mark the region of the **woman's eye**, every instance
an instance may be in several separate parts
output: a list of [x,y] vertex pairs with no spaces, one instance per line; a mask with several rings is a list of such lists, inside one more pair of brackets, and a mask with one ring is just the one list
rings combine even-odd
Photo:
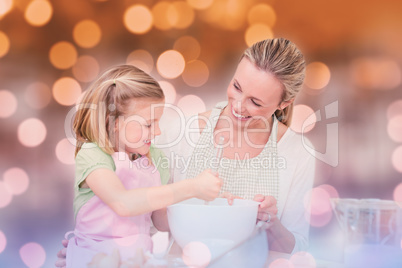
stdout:
[[251,100],[254,105],[258,107],[260,107],[262,106],[258,104],[253,100]]
[[145,125],[145,127],[150,128],[151,128],[152,125],[150,123],[149,125]]
[[234,83],[233,86],[234,86],[236,90],[240,91],[240,89],[238,85]]

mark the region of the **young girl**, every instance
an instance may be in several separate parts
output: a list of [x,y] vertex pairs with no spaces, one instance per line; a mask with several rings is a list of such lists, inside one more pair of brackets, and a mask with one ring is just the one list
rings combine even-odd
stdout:
[[[96,254],[102,252],[110,255],[117,248],[122,260],[133,257],[136,251],[141,248],[145,251],[152,251],[152,241],[150,235],[151,219],[157,230],[168,231],[166,207],[177,202],[194,197],[209,201],[217,197],[223,182],[208,170],[193,179],[162,186],[159,172],[153,165],[150,154],[151,140],[161,133],[158,124],[163,112],[164,95],[158,83],[151,77],[134,66],[122,65],[106,71],[85,93],[80,103],[74,122],[74,130],[77,136],[74,210],[75,224],[74,237],[69,239],[67,251],[67,267],[80,268],[86,266]],[[114,155],[117,165],[125,165],[117,169],[112,155]],[[129,170],[126,164],[130,164]]]

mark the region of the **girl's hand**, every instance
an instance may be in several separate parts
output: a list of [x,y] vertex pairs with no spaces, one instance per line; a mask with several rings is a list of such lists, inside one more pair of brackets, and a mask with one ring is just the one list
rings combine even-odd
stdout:
[[229,206],[230,205],[232,205],[235,198],[236,199],[244,199],[238,196],[236,196],[228,192],[225,192],[223,193],[218,197],[225,198],[227,198]]
[[278,210],[276,205],[277,203],[276,199],[272,196],[266,196],[259,194],[255,196],[253,200],[261,203],[259,206],[258,211],[257,220],[263,221],[268,223],[271,224],[277,220],[277,214]]
[[62,242],[63,248],[57,254],[58,259],[55,264],[56,267],[61,268],[65,268],[66,266],[66,252],[69,240],[65,239],[63,239]]
[[206,201],[211,201],[218,197],[219,195],[220,190],[223,184],[223,180],[219,178],[213,173],[209,170],[205,170],[193,179],[194,184],[193,182],[194,196],[197,198],[202,199]]

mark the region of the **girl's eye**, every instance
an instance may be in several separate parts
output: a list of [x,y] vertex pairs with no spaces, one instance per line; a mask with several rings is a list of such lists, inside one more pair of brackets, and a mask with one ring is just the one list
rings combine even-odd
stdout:
[[251,100],[254,105],[258,107],[261,107],[261,105],[257,104],[253,99]]
[[145,125],[145,127],[150,128],[151,128],[152,125],[150,123],[149,125]]

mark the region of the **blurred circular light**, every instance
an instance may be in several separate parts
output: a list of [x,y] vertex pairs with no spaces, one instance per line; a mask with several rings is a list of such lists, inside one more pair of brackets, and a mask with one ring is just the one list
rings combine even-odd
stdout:
[[[171,8],[171,2],[164,1],[160,1],[155,4],[152,9],[153,21],[154,27],[160,30],[168,30],[172,28],[172,20],[173,22],[177,21],[177,14],[169,12]],[[170,16],[168,15],[173,16],[175,17],[173,19],[168,17]]]
[[53,88],[53,96],[55,99],[59,104],[67,106],[75,104],[77,100],[81,94],[81,89],[80,85],[75,79],[68,77],[64,77],[59,79],[54,83]]
[[29,118],[24,121],[19,125],[18,130],[18,138],[21,144],[27,147],[35,147],[39,145],[45,140],[47,132],[46,128],[44,124],[41,120],[34,118]]
[[352,78],[355,84],[363,88],[370,89],[374,89],[385,90],[392,89],[396,87],[401,84],[401,70],[398,64],[394,61],[389,59],[381,58],[358,58],[351,63],[351,70]]
[[183,79],[186,84],[193,87],[199,87],[205,84],[207,81],[209,77],[209,70],[206,64],[203,62],[199,60],[195,60],[195,61],[188,62],[182,76]]
[[186,95],[179,99],[177,106],[185,115],[192,115],[204,112],[206,111],[206,107],[204,101],[199,97],[195,95]]
[[37,109],[41,109],[47,106],[49,103],[51,99],[51,92],[49,86],[44,83],[40,82],[35,82],[31,84],[27,87],[27,88],[24,95],[26,103],[31,107]]
[[330,196],[327,192],[326,190],[317,187],[312,189],[310,194],[309,196],[311,199],[311,203],[309,208],[308,204],[309,199],[307,196],[305,199],[305,206],[306,210],[311,212],[312,215],[318,215],[333,211],[330,202]]
[[315,258],[309,253],[307,252],[300,251],[295,253],[290,257],[290,261],[294,264],[295,267],[314,268],[317,266]]
[[392,164],[396,171],[402,173],[402,146],[400,146],[396,148],[392,154]]
[[28,189],[29,183],[29,178],[27,174],[23,169],[19,168],[10,168],[4,173],[3,178],[5,185],[11,194],[15,195],[19,195],[23,193]]
[[328,85],[328,84],[330,80],[331,74],[329,69],[328,66],[321,62],[313,62],[309,64],[308,64],[306,68],[306,74],[305,83],[309,88],[316,89],[321,89]]
[[50,20],[52,16],[53,12],[53,8],[50,2],[46,0],[34,0],[29,3],[25,11],[25,20],[30,24],[33,26],[42,26],[48,23]]
[[46,253],[44,249],[41,245],[37,243],[32,242],[26,244],[20,248],[19,253],[21,258],[25,265],[29,267],[30,268],[38,268],[43,266],[45,262],[46,258]]
[[176,98],[176,90],[172,84],[166,81],[160,81],[157,83],[159,83],[164,93],[165,97],[165,103],[175,104],[174,103]]
[[174,44],[173,49],[181,53],[186,60],[187,61],[195,60],[199,57],[201,49],[201,47],[198,41],[194,37],[190,36],[183,36],[176,40]]
[[245,40],[246,44],[250,47],[251,46],[255,43],[269,38],[273,38],[273,33],[270,27],[264,24],[259,23],[251,25],[247,29],[245,35]]
[[100,69],[98,62],[94,57],[87,55],[83,55],[78,58],[76,64],[72,67],[72,71],[75,78],[81,82],[90,82],[92,81],[98,76]]
[[6,14],[10,11],[13,6],[13,0],[3,0],[1,1],[0,2],[0,19]]
[[3,208],[7,206],[11,203],[12,199],[12,195],[9,191],[6,185],[3,181],[0,181],[0,208]]
[[[397,203],[402,204],[402,183],[401,183],[397,185],[394,190],[393,195],[394,201],[399,202]],[[401,156],[400,160],[402,160],[402,153],[401,151]],[[402,147],[402,146],[400,147],[401,149]],[[402,163],[401,161],[400,163]]]
[[214,0],[187,0],[187,3],[193,8],[199,10],[204,10],[208,8],[212,5],[213,1]]
[[283,258],[280,258],[276,259],[269,264],[269,268],[295,268],[295,267],[290,260]]
[[[327,225],[328,225],[332,218],[332,211],[328,211],[321,214],[313,214],[309,215],[306,219],[310,224],[311,226],[316,227],[323,227]],[[302,266],[301,266],[300,267],[304,267]],[[300,266],[296,266],[298,267]]]
[[164,78],[173,79],[181,75],[184,70],[185,66],[185,62],[183,56],[178,52],[174,50],[170,50],[163,52],[159,57],[157,61],[157,69],[160,75],[164,77]]
[[181,29],[185,29],[189,27],[193,22],[195,16],[194,11],[186,2],[182,1],[174,1],[169,8],[169,13],[172,12],[173,14],[177,14],[178,15],[172,17],[177,17],[177,20],[170,21],[175,28]]
[[339,194],[337,190],[333,186],[326,184],[324,184],[317,187],[318,188],[325,190],[328,194],[330,198],[339,198]]
[[250,25],[259,23],[268,25],[271,29],[273,27],[276,21],[276,14],[274,10],[270,5],[261,3],[254,6],[249,10],[248,15],[248,21]]
[[97,23],[91,20],[83,20],[76,24],[73,30],[73,37],[76,43],[81,47],[86,48],[90,48],[94,47],[100,42],[102,34],[101,29]]
[[211,260],[211,253],[209,249],[204,243],[196,241],[193,242],[191,242],[184,246],[182,254],[182,257],[183,261],[187,266],[192,267],[207,267]]
[[78,54],[76,49],[73,44],[70,43],[65,41],[60,41],[52,46],[50,50],[49,56],[51,64],[55,67],[59,69],[67,69],[71,67],[76,63],[77,57]]
[[143,34],[147,32],[151,29],[153,21],[153,17],[151,12],[146,6],[142,5],[133,5],[127,9],[124,14],[124,24],[127,29],[132,33],[137,34]]
[[391,118],[388,123],[387,130],[389,136],[393,141],[398,142],[402,142],[402,115],[398,115]]
[[7,90],[0,90],[0,118],[5,118],[9,117],[15,113],[17,109],[18,103],[17,105],[17,100],[13,93]]
[[312,108],[306,105],[299,104],[294,106],[290,128],[294,131],[298,133],[306,133],[312,130],[316,124],[317,120],[316,116]]
[[71,165],[75,163],[75,147],[73,144],[72,145],[68,139],[61,139],[63,140],[59,141],[56,147],[55,152],[58,160],[62,163],[67,165]]
[[6,55],[9,51],[10,45],[10,41],[8,37],[4,32],[0,31],[0,58]]
[[389,120],[396,116],[401,115],[402,115],[402,99],[400,99],[393,102],[388,106],[387,111],[387,116],[388,120]]
[[147,51],[142,49],[138,49],[130,53],[127,58],[126,63],[130,65],[132,65],[139,68],[145,72],[149,74],[150,74],[153,68],[154,62],[152,55]]
[[6,247],[7,243],[7,241],[6,237],[2,231],[0,229],[0,255],[3,252]]

